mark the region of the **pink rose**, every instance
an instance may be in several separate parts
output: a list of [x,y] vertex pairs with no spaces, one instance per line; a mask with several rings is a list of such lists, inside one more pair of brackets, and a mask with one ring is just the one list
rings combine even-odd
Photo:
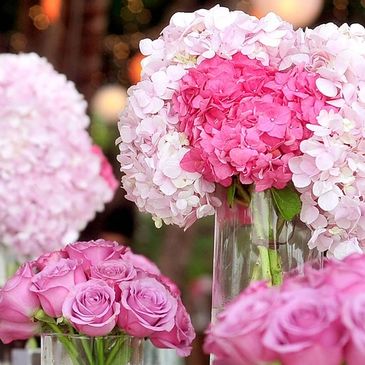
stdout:
[[266,327],[266,331],[263,340],[263,344],[269,349],[273,351],[276,355],[273,360],[279,360],[282,365],[304,365],[313,364],[338,365],[341,363],[343,346],[346,339],[344,335],[344,329],[339,319],[339,304],[333,292],[305,288],[283,293],[281,295],[282,302],[270,315],[270,322]]
[[137,277],[137,272],[133,265],[129,262],[121,259],[117,260],[111,260],[100,263],[98,265],[90,267],[90,277],[96,279],[100,279],[104,281],[114,288],[118,300],[120,299],[121,289],[120,291],[119,284],[124,281],[131,281]]
[[214,354],[217,362],[214,364],[222,363],[220,364],[228,363],[244,365],[254,365],[262,362],[265,354],[262,342],[262,337],[267,324],[268,319],[272,314],[276,307],[275,305],[277,296],[276,291],[270,289],[254,291],[250,294],[244,292],[231,302],[222,313],[218,315],[216,323],[212,325],[208,331],[204,346],[205,352]]
[[160,275],[160,271],[158,267],[151,261],[143,255],[135,254],[130,251],[127,251],[123,256],[123,258],[133,264],[136,268],[146,272],[150,274],[156,275]]
[[324,270],[314,271],[306,275],[313,286],[318,288],[325,287],[330,287],[338,293],[340,297],[346,299],[351,295],[355,295],[365,291],[365,283],[364,279],[365,275],[365,257],[361,254],[354,254],[341,261],[331,260],[327,261]]
[[345,353],[346,365],[354,365],[365,364],[365,320],[364,322],[365,314],[365,293],[359,293],[359,294],[345,302],[342,309],[342,322],[348,330],[351,339],[345,348]]
[[38,332],[39,328],[37,324],[32,322],[31,318],[40,307],[40,303],[36,294],[32,293],[30,290],[32,275],[33,277],[32,269],[29,263],[25,263],[4,286],[0,291],[0,338],[3,343],[8,343],[14,340],[27,339],[31,337]]
[[86,277],[82,267],[78,261],[69,259],[61,259],[58,261],[49,263],[44,269],[33,277],[32,282],[31,291],[37,294],[41,304],[42,308],[46,314],[52,317],[58,317],[62,316],[62,307],[64,300],[74,286],[79,283],[86,281]]
[[55,251],[50,253],[46,253],[40,256],[34,263],[35,267],[40,271],[44,269],[44,267],[50,263],[59,261],[59,260],[63,258],[64,259],[68,258],[68,256],[66,252],[62,250],[58,250],[60,251]]
[[144,278],[129,282],[124,282],[119,285],[122,291],[120,315],[118,321],[118,325],[130,335],[138,337],[146,337],[157,331],[171,331],[175,324],[175,317],[177,310],[177,300],[168,290],[164,285],[154,278]]
[[122,255],[129,251],[128,247],[120,245],[116,242],[108,241],[102,239],[98,239],[100,240],[85,242],[79,242],[65,246],[65,250],[71,259],[83,260],[83,266],[86,271],[90,266],[94,266],[102,262],[107,260],[118,259]]
[[120,304],[115,301],[115,291],[102,280],[94,279],[89,280],[89,281],[76,285],[66,298],[62,309],[63,315],[79,332],[89,336],[104,336],[109,334],[115,327],[120,310]]
[[195,332],[191,322],[191,319],[181,301],[182,300],[178,300],[178,305],[174,328],[170,331],[157,332],[151,336],[151,341],[156,347],[161,348],[171,348],[176,349],[178,356],[189,356],[191,352],[192,348],[191,344],[195,337]]

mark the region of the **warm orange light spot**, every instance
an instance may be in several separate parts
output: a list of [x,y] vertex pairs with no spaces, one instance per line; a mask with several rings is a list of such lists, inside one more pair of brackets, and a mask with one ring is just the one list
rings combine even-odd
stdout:
[[41,5],[43,9],[44,14],[47,15],[48,18],[51,23],[57,22],[60,16],[61,12],[62,4],[62,0],[41,0]]
[[144,57],[141,53],[138,53],[132,57],[129,63],[128,74],[130,80],[132,84],[134,84],[138,83],[141,79],[141,73],[142,69],[141,62],[142,61]]

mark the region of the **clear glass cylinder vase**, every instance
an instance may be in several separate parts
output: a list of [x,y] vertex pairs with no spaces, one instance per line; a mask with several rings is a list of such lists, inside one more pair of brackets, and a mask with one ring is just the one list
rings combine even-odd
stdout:
[[121,335],[98,337],[91,337],[80,335],[56,334],[43,334],[41,338],[41,365],[143,365],[143,340],[131,337],[127,335]]
[[261,192],[251,192],[249,202],[245,204],[236,201],[229,207],[226,197],[222,196],[222,205],[217,209],[215,219],[212,303],[212,315],[213,321],[218,312],[222,310],[225,304],[237,295],[253,281],[266,280],[273,285],[279,285],[287,271],[297,268],[299,272],[303,269],[303,265],[307,260],[321,259],[321,254],[316,250],[310,250],[307,244],[310,237],[310,231],[298,218],[291,221],[285,221],[278,212],[270,191]]

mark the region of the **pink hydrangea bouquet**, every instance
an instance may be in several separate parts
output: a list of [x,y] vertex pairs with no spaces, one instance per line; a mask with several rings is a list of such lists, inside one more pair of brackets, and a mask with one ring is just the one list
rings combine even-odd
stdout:
[[239,200],[246,205],[253,191],[269,191],[282,218],[289,221],[298,214],[313,231],[310,247],[329,252],[338,257],[360,250],[365,238],[364,165],[363,118],[365,107],[364,39],[365,29],[359,25],[344,25],[339,28],[332,23],[312,29],[297,30],[272,13],[261,19],[250,16],[240,11],[231,11],[223,7],[217,6],[209,10],[199,10],[193,13],[176,13],[157,40],[144,39],[140,44],[141,51],[146,57],[143,61],[142,81],[129,89],[129,103],[120,119],[119,158],[123,174],[122,183],[128,199],[135,202],[141,211],[151,213],[158,228],[163,222],[187,228],[198,219],[214,213],[223,201],[218,193],[220,187],[226,188],[228,203]]
[[[0,291],[0,340],[6,344],[19,339],[27,339],[35,335],[51,332],[59,336],[74,364],[114,364],[113,359],[115,352],[103,344],[103,336],[113,335],[118,336],[127,335],[139,338],[148,338],[157,348],[174,348],[180,356],[187,356],[191,350],[191,344],[195,334],[188,314],[181,300],[179,290],[173,282],[161,274],[158,268],[145,257],[134,253],[127,247],[110,241],[98,240],[87,242],[79,242],[67,245],[64,249],[45,254],[33,261],[25,263]],[[72,339],[75,334],[85,335],[96,339],[97,349],[83,348],[87,355],[93,352],[98,359],[102,358],[106,361],[94,363],[90,361],[82,362],[77,353]]]
[[86,113],[86,103],[81,94],[77,92],[73,83],[67,81],[64,75],[57,73],[49,63],[35,54],[24,54],[18,55],[2,54],[0,58],[0,127],[1,131],[0,146],[0,243],[8,247],[22,259],[26,257],[35,257],[49,250],[58,249],[78,238],[78,234],[95,215],[97,211],[101,211],[105,203],[111,200],[118,185],[110,166],[100,149],[93,145],[87,130],[89,119]]
[[206,352],[214,355],[214,365],[307,365],[311,364],[332,365],[356,365],[365,364],[365,258],[363,254],[353,254],[341,261],[327,261],[324,268],[318,270],[308,265],[305,276],[288,276],[281,287],[268,287],[265,282],[255,282],[229,304],[218,316],[216,322],[208,329],[204,347]]

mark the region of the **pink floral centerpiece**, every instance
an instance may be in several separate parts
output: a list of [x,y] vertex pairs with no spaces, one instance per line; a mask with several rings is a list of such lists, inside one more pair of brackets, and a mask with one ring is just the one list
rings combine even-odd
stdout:
[[[59,338],[74,364],[95,364],[86,358],[91,351],[97,359],[101,356],[106,364],[135,364],[111,358],[112,354],[118,351],[112,349],[107,341],[103,342],[103,338],[111,335],[116,336],[128,335],[137,338],[148,338],[157,348],[174,348],[181,357],[190,354],[192,341],[195,335],[189,316],[181,300],[179,290],[171,280],[161,274],[158,268],[145,257],[133,253],[128,247],[119,245],[115,242],[98,240],[87,242],[79,242],[67,245],[64,249],[45,254],[33,261],[25,263],[0,291],[0,340],[6,344],[16,340],[27,339],[35,335],[51,333]],[[77,353],[77,347],[73,340],[76,335],[81,335],[85,338],[94,338],[97,345],[95,349],[87,343],[82,351],[86,357]],[[123,340],[115,346],[124,344]]]
[[34,54],[24,54],[18,55],[2,54],[0,58],[0,118],[1,128],[0,151],[0,242],[7,247],[21,259],[37,256],[49,250],[60,249],[66,244],[76,240],[80,232],[98,211],[103,210],[104,204],[111,200],[118,185],[110,166],[100,149],[93,145],[87,130],[89,119],[86,113],[86,103],[82,95],[77,92],[73,83],[66,80],[65,76],[56,72],[46,60]]
[[365,305],[365,257],[361,254],[353,254],[340,261],[327,261],[323,269],[318,270],[308,266],[305,275],[287,277],[281,287],[270,287],[264,282],[256,282],[251,285],[228,305],[223,312],[219,314],[215,323],[208,329],[204,347],[206,352],[214,355],[214,365],[305,365],[313,364],[330,365],[359,365],[365,363],[365,327],[364,323]]
[[358,24],[337,26],[328,24],[312,29],[296,29],[272,13],[260,19],[222,7],[217,6],[209,10],[199,10],[193,13],[176,13],[157,40],[144,39],[140,44],[141,51],[146,57],[142,63],[142,81],[129,89],[129,103],[120,119],[119,158],[123,174],[122,183],[128,199],[135,202],[141,211],[151,213],[156,225],[175,224],[186,228],[202,217],[215,213],[224,201],[218,192],[222,187],[226,189],[228,204],[237,201],[247,205],[253,192],[267,191],[273,196],[275,207],[281,218],[288,221],[300,214],[300,218],[313,231],[309,246],[341,258],[352,252],[361,252],[365,239],[364,222],[365,212],[363,118],[365,106],[363,65],[365,61],[363,43],[365,28]]

